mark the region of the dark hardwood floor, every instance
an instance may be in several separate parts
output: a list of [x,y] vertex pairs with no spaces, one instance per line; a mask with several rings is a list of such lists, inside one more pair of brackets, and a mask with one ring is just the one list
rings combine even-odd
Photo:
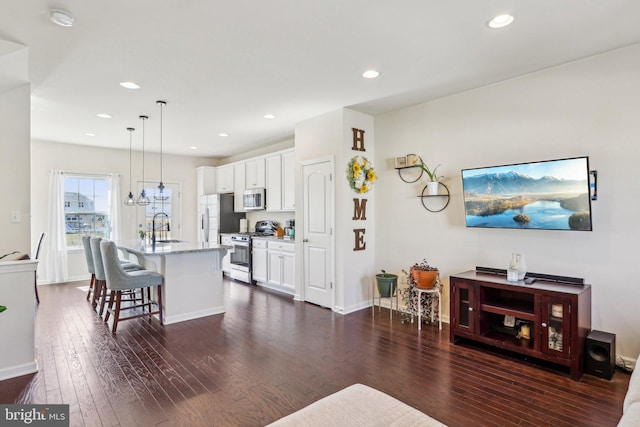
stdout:
[[612,382],[586,375],[578,382],[569,379],[568,373],[468,344],[449,344],[447,324],[441,332],[434,325],[425,325],[420,333],[415,324],[402,323],[397,316],[391,322],[386,309],[372,317],[370,309],[344,316],[262,289],[225,281],[225,292],[228,303],[226,314],[161,327],[156,320],[138,319],[121,323],[115,336],[91,308],[79,286],[88,284],[79,282],[39,287],[41,301],[37,314],[37,345],[38,373],[0,382],[1,403],[69,403],[72,426],[262,426],[356,382],[366,384],[397,398],[448,425],[453,426],[615,426],[620,416],[629,376],[617,371]]

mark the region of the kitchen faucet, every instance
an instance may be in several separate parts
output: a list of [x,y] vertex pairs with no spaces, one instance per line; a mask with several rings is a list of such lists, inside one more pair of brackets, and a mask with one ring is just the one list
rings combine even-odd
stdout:
[[168,222],[169,220],[169,215],[164,212],[159,212],[154,215],[152,221],[152,233],[151,237],[152,241],[152,246],[155,247],[156,241],[156,229],[155,225],[156,217],[160,216],[164,216],[167,220],[167,226],[166,231],[169,232],[170,230],[170,226]]

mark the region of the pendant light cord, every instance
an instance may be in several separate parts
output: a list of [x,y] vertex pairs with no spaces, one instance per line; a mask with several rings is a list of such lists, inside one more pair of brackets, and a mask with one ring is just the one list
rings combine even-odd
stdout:
[[155,101],[160,107],[160,182],[158,187],[161,194],[162,194],[164,189],[163,176],[163,108],[166,104],[166,102],[161,100]]
[[163,178],[163,130],[162,126],[163,122],[163,103],[159,101],[160,107],[160,181],[162,184]]
[[145,180],[145,124],[144,121],[149,118],[146,116],[139,116],[142,121],[142,133],[143,145],[142,172],[142,182],[143,190],[144,192]]
[[127,128],[127,129],[130,133],[130,192],[131,194],[132,182],[132,132],[136,129],[132,128]]

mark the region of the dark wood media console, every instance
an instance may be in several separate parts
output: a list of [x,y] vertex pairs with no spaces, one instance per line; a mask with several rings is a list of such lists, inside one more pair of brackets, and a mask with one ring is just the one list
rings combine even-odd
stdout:
[[[585,338],[591,330],[591,285],[564,284],[540,279],[531,284],[526,284],[522,281],[509,283],[504,276],[473,271],[468,271],[450,276],[450,314],[451,318],[450,341],[455,344],[457,338],[465,338],[561,365],[569,367],[571,378],[578,381],[583,372]],[[521,325],[529,325],[529,339],[519,336],[519,331],[526,335],[527,328]]]

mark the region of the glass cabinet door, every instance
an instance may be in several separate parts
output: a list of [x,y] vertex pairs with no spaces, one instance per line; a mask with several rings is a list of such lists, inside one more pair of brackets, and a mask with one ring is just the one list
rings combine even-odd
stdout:
[[542,334],[541,350],[545,353],[558,356],[569,357],[570,337],[570,304],[568,300],[560,298],[556,298],[548,296],[542,296],[541,324]]
[[474,301],[475,297],[475,288],[473,284],[461,282],[455,282],[455,292],[457,293],[455,296],[455,314],[454,327],[460,330],[463,330],[470,333],[474,333],[475,329],[475,321],[474,310],[475,305]]

